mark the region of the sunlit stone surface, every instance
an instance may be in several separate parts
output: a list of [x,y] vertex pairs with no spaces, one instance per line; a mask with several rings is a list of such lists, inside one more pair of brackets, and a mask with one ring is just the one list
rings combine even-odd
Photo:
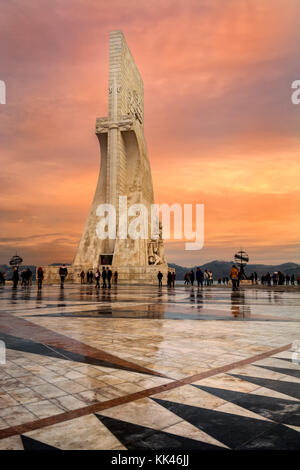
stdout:
[[[207,288],[201,289],[179,286],[174,289],[132,286],[114,286],[110,289],[97,289],[93,286],[67,285],[63,291],[57,286],[44,286],[40,293],[35,287],[12,289],[10,285],[0,289],[0,339],[6,343],[7,364],[0,365],[0,449],[11,448],[111,449],[180,448],[190,449],[241,448],[300,449],[299,432],[300,368],[295,351],[289,345],[300,338],[299,313],[300,298],[298,291],[282,292],[271,289],[245,289],[233,294],[229,288]],[[120,397],[126,398],[127,403],[119,404]],[[146,397],[138,395],[147,389]]]

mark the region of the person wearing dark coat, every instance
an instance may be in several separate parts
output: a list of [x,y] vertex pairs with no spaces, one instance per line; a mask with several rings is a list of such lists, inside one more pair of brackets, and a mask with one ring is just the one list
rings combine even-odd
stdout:
[[172,279],[172,274],[169,270],[168,272],[167,277],[167,283],[168,287],[171,287]]
[[41,289],[42,288],[42,284],[44,277],[44,273],[42,267],[39,267],[37,271],[37,277],[38,285],[38,289]]
[[203,282],[204,278],[202,270],[198,267],[196,270],[196,277],[198,288],[201,284],[201,287],[203,287]]
[[105,269],[104,265],[102,271],[102,278],[103,282],[102,287],[105,288],[106,288],[106,284],[107,272]]
[[192,269],[190,272],[190,281],[192,286],[194,285],[195,275],[194,276],[194,272]]
[[114,273],[114,284],[116,284],[117,286],[118,280],[118,273],[116,270]]
[[26,271],[25,282],[25,283],[27,286],[32,285],[32,272],[29,267]]
[[68,275],[68,271],[65,265],[64,264],[60,267],[59,271],[60,279],[61,279],[61,283],[60,287],[63,289],[64,288],[64,284],[66,276]]
[[13,282],[13,287],[16,288],[17,288],[19,280],[19,276],[18,269],[17,267],[14,267],[13,272],[12,278]]
[[162,281],[163,275],[160,270],[157,275],[159,286],[160,287],[162,287]]

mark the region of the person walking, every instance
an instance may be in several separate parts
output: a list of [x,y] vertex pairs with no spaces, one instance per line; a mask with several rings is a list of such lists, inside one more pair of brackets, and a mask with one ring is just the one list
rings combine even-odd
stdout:
[[95,274],[96,286],[94,287],[99,288],[100,288],[100,284],[101,274],[99,270],[100,269],[97,269]]
[[295,276],[293,273],[291,276],[291,285],[295,285]]
[[198,287],[200,287],[200,284],[202,288],[203,286],[203,274],[200,268],[198,267],[197,266],[196,273],[196,279]]
[[184,278],[184,284],[187,285],[189,284],[189,274],[187,273],[185,273]]
[[171,287],[172,279],[172,275],[170,271],[168,271],[167,278],[167,283],[168,287]]
[[102,274],[102,280],[103,282],[102,287],[105,288],[107,287],[106,284],[107,273],[104,266],[103,265]]
[[42,284],[44,277],[44,273],[42,267],[39,267],[37,271],[37,279],[38,289],[41,289],[42,288]]
[[13,288],[17,288],[19,280],[19,276],[18,269],[19,268],[15,267],[13,269],[12,281],[13,279]]
[[5,280],[4,273],[2,272],[0,272],[0,285],[5,285]]
[[118,281],[118,273],[116,270],[114,273],[114,284],[117,285]]
[[209,286],[209,277],[208,272],[209,271],[205,270],[204,275],[204,282],[206,286]]
[[190,273],[190,281],[192,286],[194,285],[195,275],[193,270],[191,270]]
[[175,271],[173,272],[172,273],[171,283],[173,288],[175,287],[176,274]]
[[209,283],[209,285],[213,285],[213,273],[210,271],[208,271]]
[[81,284],[84,284],[85,272],[82,270],[80,274]]
[[27,285],[26,284],[26,271],[27,270],[23,269],[20,275],[21,279],[21,286]]
[[67,277],[68,273],[68,271],[64,263],[60,268],[59,271],[60,278],[61,282],[61,284],[60,286],[62,290],[64,287],[65,278]]
[[31,286],[32,284],[32,272],[28,266],[28,269],[26,271],[26,284],[27,286]]
[[107,273],[108,287],[110,290],[111,286],[111,279],[113,274],[111,269],[108,266],[107,269]]
[[229,275],[232,281],[232,290],[234,291],[238,290],[239,273],[238,270],[235,265],[233,265],[230,271],[230,273]]
[[163,275],[160,270],[157,275],[158,281],[159,288],[160,287],[162,287],[162,281]]
[[257,286],[258,282],[258,276],[257,272],[254,272],[254,282]]

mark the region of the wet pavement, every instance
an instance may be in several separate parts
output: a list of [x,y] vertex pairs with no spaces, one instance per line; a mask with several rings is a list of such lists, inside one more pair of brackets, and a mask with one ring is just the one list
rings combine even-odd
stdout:
[[300,294],[297,290],[281,291],[274,289],[243,289],[234,293],[228,288],[213,287],[200,289],[181,286],[175,288],[142,286],[114,286],[110,289],[97,289],[93,286],[67,285],[63,291],[57,286],[44,286],[40,292],[35,287],[14,289],[10,286],[0,287],[0,338],[6,345],[6,364],[0,364],[0,449],[40,449],[44,448],[77,449],[144,449],[148,448],[195,449],[261,449],[300,449],[299,431],[300,367],[291,348],[293,342],[300,339]]

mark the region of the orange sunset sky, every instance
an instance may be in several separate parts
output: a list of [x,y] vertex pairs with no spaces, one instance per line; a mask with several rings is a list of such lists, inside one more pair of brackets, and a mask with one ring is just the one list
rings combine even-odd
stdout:
[[300,107],[291,103],[291,83],[300,77],[300,0],[51,0],[7,0],[0,3],[0,79],[7,83],[7,104],[0,107],[0,263],[6,263],[17,250],[26,263],[41,264],[72,261],[91,203],[98,175],[100,150],[94,133],[96,116],[107,116],[108,60],[109,30],[122,29],[144,81],[145,95],[145,130],[151,165],[156,203],[205,203],[205,248],[197,252],[185,252],[183,242],[168,242],[166,248],[168,261],[189,266],[215,259],[229,260],[241,246],[247,251],[252,262],[273,264],[289,261],[300,262],[299,242],[300,168]]

